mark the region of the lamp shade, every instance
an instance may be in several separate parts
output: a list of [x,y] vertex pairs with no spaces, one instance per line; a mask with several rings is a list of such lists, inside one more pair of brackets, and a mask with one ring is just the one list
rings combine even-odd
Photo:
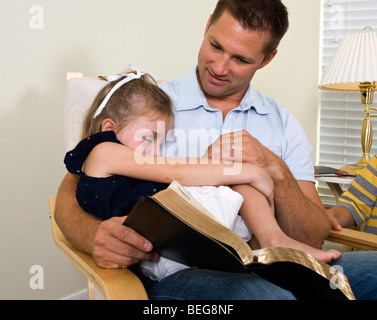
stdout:
[[346,36],[341,43],[326,71],[318,88],[322,90],[339,91],[359,91],[359,86],[361,82],[372,82],[377,81],[377,33],[372,31],[366,30],[371,28],[367,27],[363,32]]

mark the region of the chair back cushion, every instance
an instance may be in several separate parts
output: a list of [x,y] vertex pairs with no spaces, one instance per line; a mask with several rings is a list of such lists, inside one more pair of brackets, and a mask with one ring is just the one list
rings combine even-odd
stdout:
[[66,152],[72,150],[80,140],[81,136],[83,120],[88,110],[92,104],[97,94],[108,82],[103,80],[88,78],[71,78],[67,83],[65,97],[64,118],[65,144]]

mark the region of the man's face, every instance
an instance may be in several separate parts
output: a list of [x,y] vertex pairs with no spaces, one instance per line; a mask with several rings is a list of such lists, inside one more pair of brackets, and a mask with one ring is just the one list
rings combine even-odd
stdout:
[[270,62],[277,52],[276,50],[267,57],[263,51],[266,41],[268,41],[268,32],[260,33],[244,29],[238,21],[225,11],[218,21],[210,26],[210,19],[208,22],[203,42],[198,57],[198,79],[202,89],[207,98],[211,97],[237,99],[241,100],[246,91],[251,80],[257,70],[262,68]]

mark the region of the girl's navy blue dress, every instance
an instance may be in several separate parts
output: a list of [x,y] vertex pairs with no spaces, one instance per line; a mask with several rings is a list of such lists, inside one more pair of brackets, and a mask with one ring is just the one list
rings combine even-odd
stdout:
[[163,189],[167,188],[168,184],[148,181],[136,179],[118,175],[104,178],[99,178],[87,176],[81,169],[85,160],[93,148],[97,145],[103,142],[111,142],[121,144],[112,130],[95,134],[83,140],[71,151],[67,152],[64,161],[69,172],[80,175],[80,178],[77,186],[76,195],[79,204],[85,211],[103,220],[116,216],[123,216],[128,215],[136,203],[142,195],[147,196],[151,195]]

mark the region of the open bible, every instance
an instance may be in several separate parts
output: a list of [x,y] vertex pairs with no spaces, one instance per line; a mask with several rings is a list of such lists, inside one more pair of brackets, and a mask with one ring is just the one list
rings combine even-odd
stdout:
[[138,202],[123,223],[152,242],[155,251],[164,257],[189,266],[229,272],[246,272],[253,273],[293,293],[297,299],[355,299],[346,276],[327,264],[301,251],[289,248],[277,247],[266,248],[253,252],[247,243],[231,230],[216,221],[210,213],[182,186],[177,182],[173,182],[168,188],[148,197],[142,197]]

